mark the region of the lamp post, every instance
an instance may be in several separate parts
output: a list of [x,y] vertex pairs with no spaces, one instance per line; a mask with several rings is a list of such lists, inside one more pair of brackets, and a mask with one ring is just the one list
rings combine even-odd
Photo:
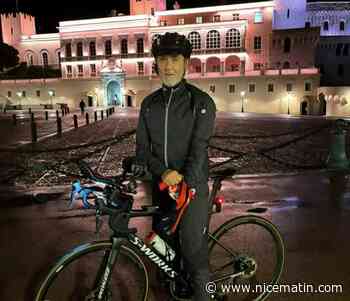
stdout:
[[244,110],[244,101],[245,91],[241,91],[240,93],[241,97],[241,111],[243,114]]
[[22,104],[21,103],[22,98],[23,94],[24,93],[20,91],[16,93],[19,98],[19,106],[21,107]]
[[287,114],[290,115],[290,97],[291,99],[290,93],[288,93],[287,100]]
[[54,91],[50,90],[49,89],[48,94],[50,97],[50,103],[52,109],[53,107],[53,105],[52,98],[54,94]]
[[99,102],[98,95],[99,89],[97,88],[94,89],[96,96],[96,106],[98,107],[99,106]]

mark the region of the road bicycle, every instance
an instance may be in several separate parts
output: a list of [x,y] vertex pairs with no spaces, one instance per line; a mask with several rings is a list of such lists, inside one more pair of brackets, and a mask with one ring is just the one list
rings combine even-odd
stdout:
[[[83,161],[79,165],[82,175],[96,185],[87,187],[95,195],[96,227],[98,232],[101,224],[101,215],[107,215],[111,232],[110,240],[96,241],[80,245],[69,251],[54,264],[40,284],[35,297],[34,301],[59,301],[74,300],[95,301],[99,300],[108,301],[116,300],[123,301],[150,300],[150,267],[151,263],[164,275],[169,285],[170,295],[177,301],[174,291],[176,281],[190,282],[185,271],[179,268],[173,261],[169,261],[150,246],[137,233],[138,229],[129,227],[130,219],[138,217],[151,217],[159,214],[159,207],[146,205],[138,209],[133,208],[134,196],[137,186],[136,178],[125,170],[117,177],[105,177],[97,174]],[[211,281],[206,288],[215,300],[265,300],[271,291],[255,288],[276,284],[279,280],[283,269],[285,252],[283,240],[277,228],[268,220],[256,214],[250,214],[229,219],[212,232],[208,232],[209,255],[211,276]],[[235,171],[228,169],[211,175],[213,183],[209,199],[211,210],[209,214],[219,212],[223,210],[222,197],[218,196],[223,180],[233,176]],[[236,292],[228,291],[228,287],[235,288]]]

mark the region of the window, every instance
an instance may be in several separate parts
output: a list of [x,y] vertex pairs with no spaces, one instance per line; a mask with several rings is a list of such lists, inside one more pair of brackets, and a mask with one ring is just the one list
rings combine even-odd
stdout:
[[96,76],[96,65],[94,64],[90,64],[91,77],[92,76]]
[[216,64],[214,66],[213,64],[209,70],[209,72],[220,72],[220,65]]
[[138,73],[139,75],[143,75],[144,73],[144,63],[142,62],[137,62],[137,67]]
[[155,10],[154,9],[152,6],[151,11],[151,15],[154,15]]
[[289,20],[290,16],[290,9],[288,9],[287,12],[287,17]]
[[305,22],[305,28],[310,28],[311,26],[310,22]]
[[39,97],[41,96],[41,91],[40,90],[36,90],[36,96]]
[[338,43],[336,49],[336,56],[340,56],[342,51],[343,45],[342,43]]
[[254,39],[254,50],[261,50],[262,46],[262,44],[261,37],[259,36],[255,36]]
[[188,37],[189,40],[192,45],[192,48],[195,49],[201,49],[201,37],[199,33],[197,32],[191,32]]
[[197,16],[196,19],[196,23],[199,24],[203,23],[203,17],[201,16]]
[[160,22],[160,26],[167,26],[167,24],[166,20],[161,20]]
[[254,63],[254,70],[261,70],[261,66],[262,67],[260,63]]
[[236,29],[231,29],[227,31],[226,36],[226,48],[240,48],[241,46],[241,39],[240,32]]
[[345,44],[343,50],[343,56],[348,56],[349,54],[349,44]]
[[309,91],[307,92],[311,91],[311,83],[309,82],[305,82],[305,91]]
[[235,94],[235,85],[233,84],[229,84],[229,93],[233,94],[234,92]]
[[156,66],[155,62],[153,62],[152,67],[152,74],[156,74],[157,73],[156,70]]
[[288,36],[286,39],[285,37],[284,44],[284,53],[289,53],[291,49],[291,40]]
[[286,90],[287,92],[291,92],[293,89],[293,85],[291,83],[287,83],[286,86]]
[[45,51],[43,54],[42,52],[42,65],[46,67],[48,66],[48,55]]
[[178,18],[177,20],[177,24],[180,25],[184,25],[185,24],[184,19],[185,18]]
[[239,15],[240,17],[239,13],[234,13],[233,16],[233,21],[235,21],[239,20]]
[[268,84],[267,90],[269,90],[267,91],[271,93],[274,92],[274,84],[270,84],[272,83]]
[[111,56],[112,54],[112,41],[110,40],[106,40],[105,43],[105,55],[107,56]]
[[254,23],[262,23],[263,21],[263,13],[261,11],[257,11],[256,13],[255,11],[254,19]]
[[78,76],[81,77],[83,76],[83,65],[78,65]]
[[215,93],[215,85],[210,85],[209,90],[211,93]]
[[67,43],[65,47],[66,55],[66,57],[71,57],[72,56],[71,47],[71,43]]
[[214,22],[220,22],[220,15],[215,15],[213,19]]
[[127,56],[128,52],[128,43],[127,39],[122,39],[121,42],[121,52],[122,56]]
[[345,22],[344,21],[340,21],[339,28],[340,31],[344,31],[345,29]]
[[96,44],[93,40],[92,42],[90,42],[89,46],[89,50],[90,56],[96,56]]
[[25,98],[26,96],[26,91],[22,91],[22,97]]
[[77,45],[77,56],[79,57],[83,56],[83,46],[82,42],[78,42]]
[[255,91],[255,84],[249,84],[249,91],[250,93],[254,93]]
[[275,48],[276,48],[276,40],[274,38],[272,42],[272,47]]
[[10,91],[9,90],[7,94],[9,99],[10,98],[12,97],[12,92]]
[[144,42],[143,38],[139,38],[138,40],[137,38],[137,53],[139,54],[143,54],[144,52]]
[[325,21],[323,24],[323,29],[324,31],[328,31],[329,29],[329,25],[328,21]]
[[202,66],[198,65],[196,66],[195,67],[195,72],[197,73],[201,73],[201,67]]
[[220,48],[220,35],[218,31],[214,30],[210,31],[209,31],[207,35],[207,48]]
[[343,64],[339,64],[338,67],[338,68],[337,72],[339,77],[343,77],[344,75],[344,65]]
[[67,65],[66,68],[67,73],[67,77],[72,77],[72,66],[71,65]]

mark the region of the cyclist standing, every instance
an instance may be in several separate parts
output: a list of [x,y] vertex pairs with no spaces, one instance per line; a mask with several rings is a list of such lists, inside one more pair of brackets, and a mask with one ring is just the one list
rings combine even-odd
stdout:
[[[157,72],[160,78],[162,87],[151,94],[144,99],[141,106],[136,137],[136,157],[138,162],[146,165],[151,173],[153,186],[152,192],[153,205],[160,205],[166,201],[159,190],[158,183],[162,181],[169,185],[175,185],[183,181],[196,192],[194,200],[188,206],[179,225],[179,242],[186,270],[190,273],[193,284],[194,300],[199,301],[211,300],[205,290],[205,286],[209,279],[208,252],[206,231],[208,226],[208,143],[214,129],[216,107],[214,102],[209,95],[192,85],[188,84],[184,78],[192,50],[191,44],[185,36],[174,33],[165,33],[154,40],[152,47],[152,53],[155,59]],[[153,228],[156,229],[161,220],[160,218],[153,221]],[[136,163],[134,170],[138,168]]]

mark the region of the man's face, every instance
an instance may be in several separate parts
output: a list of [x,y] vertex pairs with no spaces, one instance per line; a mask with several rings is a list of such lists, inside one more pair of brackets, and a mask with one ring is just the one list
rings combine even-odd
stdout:
[[161,82],[168,87],[172,87],[178,84],[184,77],[188,62],[188,58],[186,60],[182,54],[175,54],[171,55],[164,55],[157,57],[157,61],[158,70]]

